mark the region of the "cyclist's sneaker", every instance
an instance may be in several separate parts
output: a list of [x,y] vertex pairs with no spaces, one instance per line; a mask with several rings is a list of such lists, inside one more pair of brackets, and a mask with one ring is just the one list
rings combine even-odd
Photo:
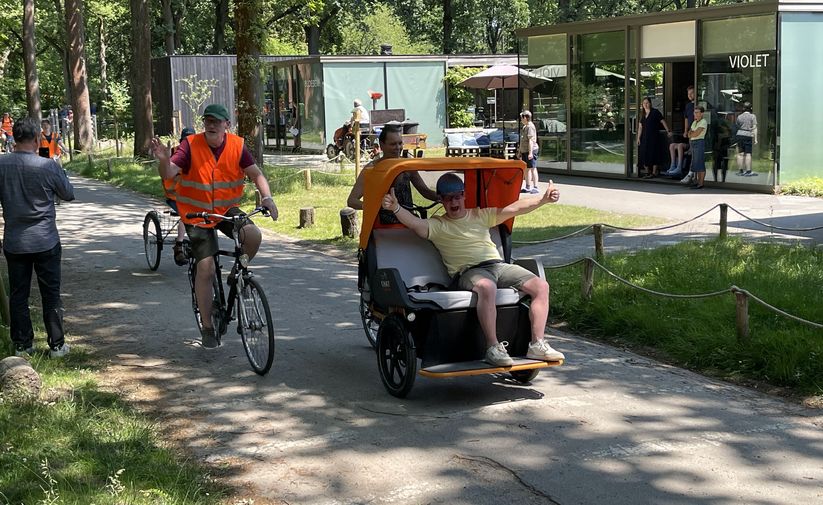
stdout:
[[542,339],[537,342],[530,343],[528,347],[526,358],[544,361],[557,361],[564,360],[565,356],[560,352],[552,348],[545,339]]
[[15,356],[20,357],[24,357],[31,356],[35,350],[33,346],[26,347],[22,345],[17,345],[15,351]]
[[508,354],[506,348],[508,346],[508,342],[499,342],[495,345],[489,347],[486,353],[485,361],[493,365],[500,366],[510,366],[514,363],[512,359]]
[[49,355],[52,358],[61,358],[68,354],[70,350],[70,346],[66,343],[64,343],[58,347],[51,348]]
[[182,241],[177,241],[173,247],[174,257],[175,264],[179,266],[187,265],[188,259],[186,253],[186,249]]
[[209,349],[213,349],[219,347],[219,342],[216,336],[214,328],[205,328],[205,327],[200,330],[201,332],[201,344],[203,348]]

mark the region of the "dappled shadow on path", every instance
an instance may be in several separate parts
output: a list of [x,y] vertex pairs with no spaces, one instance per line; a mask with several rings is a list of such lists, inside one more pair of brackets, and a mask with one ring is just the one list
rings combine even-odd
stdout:
[[358,315],[355,265],[284,243],[269,235],[253,267],[269,296],[276,322],[277,345],[274,368],[266,377],[257,377],[250,369],[233,325],[222,348],[210,352],[198,347],[185,270],[174,265],[167,250],[156,273],[146,268],[140,228],[149,201],[124,191],[104,191],[95,183],[78,183],[78,203],[61,206],[67,322],[72,340],[96,350],[110,364],[106,372],[132,402],[159,418],[163,427],[199,456],[234,469],[236,482],[252,482],[262,496],[298,503],[434,502],[447,503],[499,503],[505,500],[529,503],[662,503],[677,504],[752,503],[810,503],[819,498],[823,456],[820,418],[802,408],[570,335],[555,336],[555,341],[569,359],[564,366],[543,371],[531,385],[519,385],[501,375],[439,380],[420,377],[407,400],[390,397],[380,383],[375,356],[363,334]]

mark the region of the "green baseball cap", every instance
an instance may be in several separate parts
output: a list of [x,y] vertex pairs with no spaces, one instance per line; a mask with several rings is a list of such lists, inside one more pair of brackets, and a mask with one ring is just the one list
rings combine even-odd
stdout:
[[223,105],[219,104],[210,104],[204,109],[203,117],[211,116],[221,120],[228,121],[231,119],[227,110]]

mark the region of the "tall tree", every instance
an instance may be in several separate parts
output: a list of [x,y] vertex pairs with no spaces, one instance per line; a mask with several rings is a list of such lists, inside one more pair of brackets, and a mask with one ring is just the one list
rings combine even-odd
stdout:
[[[226,27],[228,20],[228,0],[214,0],[215,6],[214,42],[212,50],[212,54],[218,54],[223,53],[226,47],[225,38]],[[235,10],[237,10],[237,6],[235,6]],[[259,15],[259,12],[255,15]]]
[[88,82],[86,67],[85,50],[83,6],[83,0],[65,0],[65,11],[68,57],[72,95],[72,103],[74,115],[73,125],[74,129],[75,149],[88,152],[92,150],[94,142],[90,109]]
[[165,44],[165,50],[167,55],[171,55],[175,54],[175,25],[173,11],[172,0],[162,0],[163,27]]
[[452,39],[453,35],[453,5],[452,0],[443,0],[443,54],[451,54],[454,48]]
[[131,36],[132,57],[131,88],[134,125],[134,153],[135,157],[149,156],[151,140],[154,134],[152,118],[151,75],[151,24],[145,21],[151,19],[150,0],[130,0],[131,22]]
[[23,27],[23,54],[26,82],[26,92],[28,115],[40,120],[42,116],[41,112],[40,89],[36,63],[35,22],[35,9],[34,0],[24,0]]
[[262,167],[261,120],[260,95],[260,50],[262,46],[265,32],[260,14],[262,7],[262,0],[235,0],[235,19],[237,26],[235,33],[235,43],[237,50],[237,98],[238,120],[238,134],[242,136],[256,159],[258,165]]

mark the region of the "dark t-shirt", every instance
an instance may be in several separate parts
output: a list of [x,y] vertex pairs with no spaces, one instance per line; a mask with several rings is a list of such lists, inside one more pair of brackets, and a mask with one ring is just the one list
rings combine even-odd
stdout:
[[[170,162],[179,167],[183,173],[189,173],[191,162],[190,145],[186,137],[179,145],[170,158]],[[244,144],[240,162],[240,168],[244,169],[256,163],[252,155]],[[210,148],[217,161],[225,148],[226,141],[225,136],[223,142],[218,148]]]
[[695,105],[693,101],[688,101],[685,107],[685,116],[688,122],[688,126],[689,128],[694,121],[694,115]]

